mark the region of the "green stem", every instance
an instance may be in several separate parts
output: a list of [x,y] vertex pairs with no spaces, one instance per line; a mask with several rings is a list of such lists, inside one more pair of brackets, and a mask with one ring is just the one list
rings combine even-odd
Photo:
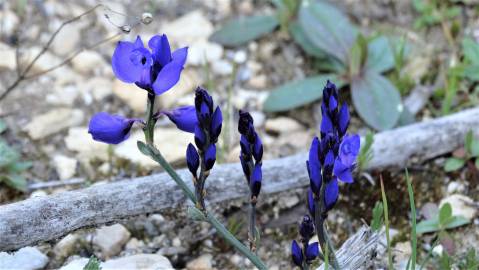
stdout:
[[155,96],[154,94],[149,92],[148,95],[147,106],[146,117],[145,115],[146,120],[146,124],[144,128],[145,139],[147,144],[149,144],[153,145],[154,141],[154,129],[156,121],[153,116],[154,114],[154,110]]
[[389,269],[394,269],[393,266],[392,256],[391,249],[391,244],[389,232],[389,227],[388,206],[387,199],[386,195],[382,178],[382,175],[380,175],[380,179],[381,193],[383,205],[384,215],[384,219],[386,232],[387,250],[388,263]]
[[256,214],[255,203],[251,202],[250,204],[249,215],[249,234],[250,250],[253,252],[257,251],[256,250],[256,228],[255,224],[256,218]]
[[[207,214],[206,217],[207,222],[211,224],[221,236],[241,253],[249,259],[257,268],[262,270],[267,269],[265,265],[260,258],[253,253],[244,245],[238,240],[213,216],[211,214]],[[159,150],[153,145],[149,144],[147,147],[149,151],[148,154],[152,159],[159,163],[178,185],[192,202],[196,205],[197,201],[195,195],[191,190],[171,166],[164,158]],[[139,142],[139,146],[143,143]]]

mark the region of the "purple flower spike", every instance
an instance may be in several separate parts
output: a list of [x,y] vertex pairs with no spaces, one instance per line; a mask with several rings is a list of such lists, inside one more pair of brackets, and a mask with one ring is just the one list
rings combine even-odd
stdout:
[[351,166],[355,161],[359,153],[360,147],[360,137],[356,134],[354,135],[348,135],[344,137],[339,149],[339,157],[342,163],[346,166]]
[[325,201],[326,210],[328,211],[332,209],[336,203],[339,195],[339,190],[338,183],[336,178],[333,178],[330,182],[326,184],[325,190],[324,203]]
[[194,106],[182,106],[172,110],[163,112],[179,129],[186,132],[193,133],[195,132],[195,128],[198,122],[196,114],[196,111]]
[[312,219],[309,215],[305,215],[300,225],[299,230],[300,234],[303,239],[308,239],[312,238],[315,232],[315,230],[314,223]]
[[312,142],[311,145],[309,153],[309,159],[307,162],[307,166],[310,179],[310,183],[312,191],[316,194],[319,195],[320,188],[321,184],[321,166],[318,154],[319,150],[319,141],[317,137],[315,137]]
[[302,268],[303,259],[303,255],[302,250],[299,246],[295,239],[292,242],[291,253],[292,251],[292,257],[293,263],[297,266]]
[[253,172],[251,176],[251,188],[250,186],[251,192],[251,197],[258,197],[259,193],[260,193],[262,177],[262,170],[261,163],[256,163]]
[[187,148],[186,156],[187,164],[189,171],[190,171],[196,179],[197,176],[197,171],[199,167],[199,155],[195,147],[190,143]]
[[166,35],[156,35],[149,40],[148,44],[152,51],[144,47],[143,40],[138,36],[135,42],[119,41],[112,58],[112,68],[117,78],[127,83],[134,83],[144,89],[157,95],[160,95],[170,89],[178,82],[186,60],[187,54],[187,48],[180,48],[171,54],[169,42]]
[[315,243],[311,244],[308,245],[305,253],[306,257],[306,261],[313,261],[317,256],[318,258],[319,253],[319,249],[318,242],[313,242]]
[[308,210],[310,214],[313,218],[315,217],[315,213],[314,198],[313,193],[311,189],[308,189],[307,204]]
[[216,148],[215,144],[210,144],[204,155],[205,163],[205,167],[206,171],[208,171],[213,167],[216,160]]
[[131,128],[133,123],[138,120],[125,118],[121,116],[117,115],[111,115],[105,112],[101,112],[96,114],[91,118],[88,131],[92,136],[94,140],[110,144],[117,144],[122,142],[128,138],[130,133]]

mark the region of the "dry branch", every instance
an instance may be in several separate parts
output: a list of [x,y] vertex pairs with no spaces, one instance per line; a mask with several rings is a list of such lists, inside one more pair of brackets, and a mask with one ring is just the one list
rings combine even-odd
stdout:
[[[369,227],[363,226],[352,236],[347,240],[345,242],[339,250],[337,250],[335,254],[339,262],[341,270],[353,270],[370,269],[370,265],[374,258],[377,252],[377,245],[380,239],[381,233],[377,232],[373,232]],[[322,270],[326,267],[323,265],[316,269],[318,270]]]
[[[142,214],[157,212],[166,208],[182,206],[186,201],[185,197],[166,173],[162,173],[154,175],[94,186],[84,189],[60,193],[43,197],[32,198],[0,207],[0,250],[11,250],[45,241],[52,240],[82,227],[94,226]],[[375,137],[372,151],[374,155],[367,168],[372,170],[390,167],[402,167],[411,162],[421,162],[452,151],[462,144],[467,131],[471,129],[479,136],[479,108],[474,108],[449,116],[379,133]],[[262,194],[273,193],[308,186],[307,173],[305,168],[306,152],[288,157],[265,161],[263,165],[263,185]],[[241,166],[237,163],[216,166],[206,184],[208,202],[213,203],[239,198],[246,198],[248,190],[244,183]],[[191,186],[190,176],[187,170],[178,170],[179,175]]]

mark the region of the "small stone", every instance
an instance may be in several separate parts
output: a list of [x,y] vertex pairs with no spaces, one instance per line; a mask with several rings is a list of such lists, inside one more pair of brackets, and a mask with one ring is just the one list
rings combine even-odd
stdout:
[[215,74],[223,76],[231,75],[233,71],[233,67],[228,61],[224,60],[219,60],[212,63],[212,70]]
[[87,50],[82,52],[72,60],[72,64],[74,69],[83,74],[90,74],[93,70],[101,68],[107,65],[105,60],[98,52],[90,50]]
[[[101,270],[115,270],[119,269],[138,270],[157,270],[161,269],[168,270],[174,270],[169,260],[165,257],[157,254],[139,254],[110,260],[100,263]],[[82,270],[88,262],[88,258],[80,258],[72,261],[66,265],[59,269],[61,270]]]
[[213,63],[220,60],[223,54],[223,47],[215,43],[212,43],[205,40],[200,40],[193,43],[189,46],[188,53],[187,63],[195,66],[200,65],[204,65],[206,62]]
[[168,36],[169,40],[181,46],[185,46],[199,40],[207,40],[213,32],[213,26],[205,14],[201,11],[197,10],[186,14],[179,18],[171,22],[163,24],[161,28],[160,33],[164,33]]
[[87,81],[85,86],[83,89],[90,93],[96,101],[100,101],[109,96],[114,92],[112,91],[113,85],[111,81],[111,80],[101,77],[95,77]]
[[408,260],[412,252],[411,245],[411,243],[407,241],[405,242],[400,242],[395,245],[392,252],[394,257],[397,262],[400,262],[404,260]]
[[181,245],[181,241],[179,237],[175,237],[172,242],[173,247],[180,247]]
[[280,202],[281,205],[284,206],[285,209],[287,209],[291,208],[299,203],[300,201],[299,197],[296,195],[292,195],[290,196],[285,196],[281,197]]
[[88,132],[88,128],[84,127],[75,127],[69,129],[68,134],[64,140],[67,148],[71,151],[77,152],[77,158],[83,163],[89,163],[90,160],[97,159],[104,161],[108,160],[108,145],[104,143],[98,142],[93,140],[91,136]]
[[235,53],[233,57],[234,62],[238,64],[243,64],[247,59],[247,53],[243,50],[242,50],[235,52]]
[[186,268],[189,270],[208,270],[213,269],[212,266],[212,258],[213,258],[211,254],[205,254],[187,263]]
[[[189,133],[183,132],[175,128],[159,128],[155,130],[155,144],[158,145],[165,158],[172,163],[183,161],[185,157],[186,146],[193,140],[193,136]],[[126,141],[115,147],[114,154],[118,157],[128,160],[133,163],[138,164],[146,169],[150,169],[160,166],[149,157],[145,156],[137,149],[137,140],[144,140],[144,133],[141,131],[135,131]]]
[[448,194],[461,193],[465,191],[465,185],[457,181],[453,181],[449,183],[447,187],[447,192]]
[[146,109],[147,95],[147,91],[144,90],[138,87],[134,84],[127,84],[116,79],[113,84],[113,93],[117,96],[131,108],[134,112],[139,113],[144,113]]
[[4,6],[1,10],[0,13],[1,23],[1,27],[2,35],[8,36],[12,35],[18,26],[19,22],[19,19],[17,15],[13,12]]
[[252,117],[254,121],[253,123],[255,128],[258,128],[263,126],[265,122],[266,117],[264,113],[260,111],[251,111],[250,114]]
[[470,198],[466,196],[459,194],[454,194],[441,200],[439,208],[441,208],[443,204],[447,203],[451,203],[450,204],[452,208],[452,214],[462,216],[469,220],[471,220],[475,218],[477,214],[477,209],[474,205],[474,201]]
[[443,255],[444,247],[440,244],[436,246],[435,246],[432,251],[433,254],[437,256],[441,256]]
[[78,243],[79,239],[78,235],[74,234],[68,234],[54,246],[53,251],[57,257],[61,258],[65,258],[71,255],[74,251],[77,243]]
[[54,42],[52,43],[51,47],[54,53],[61,56],[65,56],[69,54],[74,52],[74,51],[79,45],[81,41],[81,28],[79,24],[73,24],[75,23],[67,25],[59,32],[55,38]]
[[16,57],[15,50],[6,44],[0,43],[0,69],[4,69],[15,70],[16,66]]
[[33,139],[36,140],[44,138],[48,136],[59,132],[66,128],[78,125],[83,122],[84,118],[84,112],[78,109],[60,108],[58,109],[54,109],[44,114],[36,116],[24,127],[24,131],[28,132],[29,136]]
[[55,105],[61,105],[72,106],[76,98],[78,97],[79,93],[78,89],[75,85],[71,85],[65,86],[55,85],[52,92],[47,94],[45,99],[49,103]]
[[57,172],[61,180],[69,179],[75,175],[77,163],[77,160],[63,155],[55,155],[53,158],[54,165]]
[[93,239],[93,243],[98,246],[99,246],[101,250],[101,254],[103,258],[108,258],[117,254],[120,253],[123,247],[128,241],[130,237],[130,233],[122,224],[116,224],[111,226],[104,226],[96,230],[95,235]]
[[37,190],[35,191],[30,194],[30,198],[41,197],[47,196],[48,195],[46,191],[42,190]]
[[265,127],[266,131],[274,133],[291,133],[291,132],[304,130],[303,126],[295,120],[291,118],[285,117],[277,117],[279,118],[270,119],[266,120],[265,125]]
[[260,75],[255,76],[251,78],[250,77],[249,83],[251,87],[258,89],[262,89],[266,88],[267,84],[267,80],[268,80],[266,75],[262,74]]
[[144,242],[139,240],[136,238],[131,238],[125,246],[126,251],[127,250],[131,250],[135,251],[140,249],[143,245],[144,247]]
[[47,264],[49,260],[47,256],[46,256],[35,247],[25,247],[15,252],[10,254],[6,252],[0,252],[0,269],[17,269],[28,270],[43,269]]

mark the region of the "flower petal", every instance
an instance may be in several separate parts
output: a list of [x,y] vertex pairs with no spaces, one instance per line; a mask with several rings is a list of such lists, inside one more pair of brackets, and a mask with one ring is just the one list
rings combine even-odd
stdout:
[[310,185],[312,190],[315,194],[319,194],[320,187],[321,185],[321,166],[318,155],[319,147],[319,140],[316,136],[312,141],[310,148],[309,154],[308,167],[310,179]]
[[172,54],[172,61],[182,66],[184,66],[185,63],[187,58],[188,51],[188,47],[184,47],[174,51]]
[[337,180],[338,179],[334,178],[328,183],[326,183],[325,189],[325,193],[324,202],[326,207],[326,211],[328,211],[332,209],[337,201],[339,193],[339,189]]
[[171,51],[169,43],[167,36],[165,34],[161,35],[156,35],[151,38],[148,43],[148,45],[152,50],[153,55],[153,59],[163,67],[169,63],[172,59]]
[[303,256],[302,251],[297,242],[296,241],[295,239],[294,241],[293,239],[291,248],[292,256],[293,263],[297,266],[302,268]]
[[159,73],[152,87],[156,95],[160,95],[165,92],[172,88],[179,80],[183,66],[173,61],[163,67]]
[[112,65],[113,71],[116,77],[122,81],[128,83],[133,83],[139,80],[143,69],[142,65],[136,65],[132,62],[130,57],[132,52],[135,48],[135,44],[131,42],[123,41],[119,41],[116,47],[112,57]]
[[211,130],[212,134],[212,138],[211,138],[213,143],[216,143],[217,139],[219,136],[221,132],[222,126],[222,121],[223,121],[221,109],[218,105],[214,112],[212,117]]
[[117,144],[127,139],[129,135],[133,123],[137,120],[125,118],[121,116],[117,115],[111,115],[105,112],[101,112],[94,115],[91,119],[89,125],[89,132],[92,136],[94,140],[110,144]]
[[187,165],[190,172],[194,175],[195,179],[197,175],[197,171],[199,167],[199,155],[195,147],[190,143],[189,142],[187,149],[186,155]]
[[345,103],[344,102],[339,112],[339,117],[338,121],[339,125],[339,130],[340,136],[342,136],[346,133],[350,120],[348,105]]
[[193,133],[195,132],[195,127],[198,123],[195,107],[193,106],[182,106],[172,110],[163,112],[179,129],[186,132]]
[[319,254],[319,249],[318,242],[314,242],[314,243],[308,245],[305,253],[307,262],[308,261],[311,261],[315,259]]
[[216,160],[216,148],[215,144],[210,144],[208,148],[204,154],[205,166],[206,171],[208,171],[213,167]]
[[250,195],[256,197],[259,195],[261,187],[262,175],[262,164],[260,163],[256,163],[251,177],[250,186],[251,192],[252,194]]

